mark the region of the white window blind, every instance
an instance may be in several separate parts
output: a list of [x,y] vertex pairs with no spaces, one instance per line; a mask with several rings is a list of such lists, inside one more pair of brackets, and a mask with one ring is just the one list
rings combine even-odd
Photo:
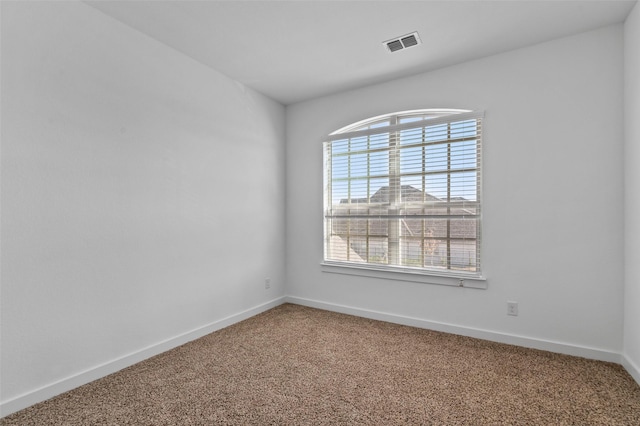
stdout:
[[481,149],[483,113],[455,110],[421,110],[386,115],[359,122],[333,133],[324,144],[324,262],[333,265],[354,265],[375,269],[472,277],[481,277]]

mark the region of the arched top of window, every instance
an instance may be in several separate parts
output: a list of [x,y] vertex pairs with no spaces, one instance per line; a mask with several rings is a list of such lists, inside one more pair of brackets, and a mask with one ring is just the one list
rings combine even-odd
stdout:
[[459,114],[467,115],[473,112],[469,110],[457,109],[421,109],[419,110],[412,110],[390,113],[365,119],[341,128],[331,133],[330,135],[342,135],[346,133],[357,132],[405,124],[407,123],[428,120],[435,120]]

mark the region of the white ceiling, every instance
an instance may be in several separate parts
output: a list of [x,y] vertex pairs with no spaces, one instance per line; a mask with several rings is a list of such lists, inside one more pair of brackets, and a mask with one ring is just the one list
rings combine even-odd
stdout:
[[[203,1],[172,0],[168,1],[102,1],[87,1],[87,3],[118,20],[249,86],[286,105],[308,99],[439,68],[623,21],[637,1],[609,0],[600,1],[560,0],[533,1],[515,0],[434,1]],[[417,30],[423,44],[392,54],[387,52],[382,42]]]

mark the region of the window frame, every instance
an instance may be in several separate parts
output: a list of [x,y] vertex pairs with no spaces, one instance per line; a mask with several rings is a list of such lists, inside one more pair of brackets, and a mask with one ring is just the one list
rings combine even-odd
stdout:
[[[423,109],[397,112],[374,117],[354,123],[332,132],[325,140],[323,146],[323,194],[323,260],[321,264],[324,272],[392,279],[401,281],[422,282],[463,287],[486,288],[486,279],[482,273],[481,253],[482,239],[482,124],[484,112],[464,110]],[[422,179],[422,202],[415,205],[427,206],[426,197],[432,197],[427,191],[424,183],[425,177],[430,174],[425,167],[426,147],[445,145],[447,162],[444,174],[447,180],[447,200],[435,197],[434,206],[447,209],[445,216],[429,216],[425,206],[418,220],[422,223],[422,234],[415,238],[405,220],[411,203],[401,200],[404,188],[401,183],[402,176],[413,175]],[[473,205],[476,211],[458,219],[463,222],[471,217],[475,226],[475,238],[452,237],[451,224],[455,217],[450,210],[456,203],[451,196],[451,177],[459,175],[467,170],[452,168],[451,157],[452,144],[461,141],[474,141],[476,167],[470,169],[470,173],[475,173],[475,200],[462,199],[461,204]],[[348,253],[353,251],[347,228],[347,240],[340,244],[345,246],[347,260],[330,256],[329,252],[333,246],[332,237],[341,237],[339,232],[334,231],[333,221],[344,217],[348,227],[352,218],[357,219],[359,215],[341,216],[333,213],[338,209],[332,197],[332,185],[339,179],[348,181],[348,197],[339,201],[348,201],[348,215],[358,207],[365,211],[366,230],[364,234],[366,243],[365,261],[358,255],[359,261],[350,261]],[[387,188],[387,214],[373,215],[369,211],[377,205],[372,200],[370,181],[377,176],[371,172],[371,153],[388,151]],[[407,146],[401,146],[402,131],[421,129],[422,135],[415,147],[422,149],[422,167],[420,172],[408,173],[401,168],[400,157],[402,150],[408,151]],[[386,233],[387,263],[370,262],[369,239],[376,236],[370,233],[370,221],[375,218],[386,221]],[[453,240],[475,241],[474,270],[452,269],[451,245]],[[447,242],[445,268],[425,266],[425,243],[429,239]],[[420,266],[407,266],[408,256],[404,260],[399,242],[406,241],[407,251],[411,240],[419,241]],[[474,120],[475,132],[472,137],[455,139],[451,135],[452,124],[468,122]],[[446,237],[425,237],[425,221],[446,220]],[[346,157],[349,165],[346,177],[334,177],[331,160],[341,156]],[[351,180],[367,180],[366,198],[358,201],[351,196]],[[447,124],[447,137],[436,142],[427,142],[424,131]],[[360,176],[351,172],[351,158],[366,153],[366,173]],[[338,143],[347,140],[347,154],[330,152],[334,142]],[[372,148],[371,136],[388,134],[381,148]],[[366,137],[366,148],[352,151],[351,140]],[[405,222],[408,234],[402,234],[400,222]],[[368,207],[357,205],[349,209],[354,201]],[[354,231],[356,237],[363,237]]]

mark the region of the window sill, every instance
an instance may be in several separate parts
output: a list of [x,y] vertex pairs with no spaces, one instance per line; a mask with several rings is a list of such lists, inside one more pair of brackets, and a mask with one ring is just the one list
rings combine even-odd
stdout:
[[439,285],[459,287],[466,288],[487,289],[487,281],[485,277],[470,274],[460,273],[449,273],[445,272],[439,273],[435,271],[423,271],[407,269],[401,269],[393,270],[382,267],[378,269],[374,266],[351,263],[325,261],[321,263],[322,272],[358,276],[381,279]]

